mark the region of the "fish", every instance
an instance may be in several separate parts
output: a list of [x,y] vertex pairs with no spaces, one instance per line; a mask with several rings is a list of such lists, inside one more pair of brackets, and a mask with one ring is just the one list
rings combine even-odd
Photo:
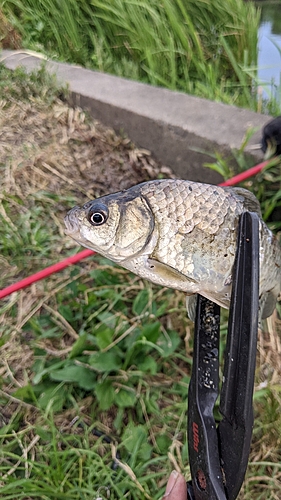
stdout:
[[256,197],[248,190],[238,187],[232,188],[178,179],[161,179],[141,183],[123,191],[103,196],[71,209],[65,217],[65,232],[79,244],[104,256],[139,276],[156,284],[185,292],[189,317],[194,320],[195,300],[198,293],[225,308],[230,308],[233,269],[236,254],[239,222],[241,214],[247,211],[256,212],[259,217],[259,247],[260,267],[259,290],[261,319],[266,318],[271,315],[275,308],[281,281],[281,250],[277,239],[262,219],[260,206]]

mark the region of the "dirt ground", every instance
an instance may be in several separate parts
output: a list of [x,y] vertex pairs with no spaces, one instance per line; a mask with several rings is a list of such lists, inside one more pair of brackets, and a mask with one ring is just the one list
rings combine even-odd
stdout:
[[62,192],[64,186],[74,194],[81,198],[81,195],[91,198],[125,189],[137,183],[161,177],[174,177],[172,171],[154,160],[149,151],[136,148],[128,138],[119,136],[112,130],[103,126],[99,122],[88,119],[80,108],[73,109],[64,102],[57,100],[54,105],[50,107],[41,102],[13,103],[11,107],[0,114],[0,163],[11,166],[6,171],[3,187],[9,192],[11,180],[20,181],[18,190],[14,181],[14,187],[21,198],[24,184],[26,189],[26,194],[40,184],[40,189],[47,189],[55,193]]

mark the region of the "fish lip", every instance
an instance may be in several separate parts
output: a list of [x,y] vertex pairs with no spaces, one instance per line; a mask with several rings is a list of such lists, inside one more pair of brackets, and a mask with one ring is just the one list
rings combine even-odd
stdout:
[[71,235],[76,234],[80,232],[79,225],[79,220],[77,216],[77,213],[81,210],[81,206],[75,206],[68,212],[64,218],[65,230],[65,234],[67,235]]

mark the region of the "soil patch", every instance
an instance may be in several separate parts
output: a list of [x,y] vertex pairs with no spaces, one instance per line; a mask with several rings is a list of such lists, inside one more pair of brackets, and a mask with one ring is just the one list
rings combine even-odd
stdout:
[[118,136],[113,130],[103,126],[97,121],[89,120],[81,109],[68,106],[65,102],[58,100],[51,106],[35,100],[27,103],[15,101],[10,107],[0,110],[0,163],[10,167],[5,169],[4,187],[6,192],[14,191],[21,197],[36,189],[45,190],[55,193],[69,192],[78,197],[77,201],[81,202],[81,193],[88,198],[92,198],[124,189],[141,182],[161,177],[174,177],[171,169],[162,165],[154,160],[149,151],[136,148],[132,142],[126,137]]

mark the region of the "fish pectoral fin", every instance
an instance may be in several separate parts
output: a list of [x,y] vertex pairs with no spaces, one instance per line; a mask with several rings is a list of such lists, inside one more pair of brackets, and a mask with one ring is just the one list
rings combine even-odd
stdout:
[[166,264],[160,262],[154,259],[147,258],[147,264],[146,264],[150,271],[152,273],[159,277],[164,281],[186,283],[191,283],[195,285],[196,281],[183,274],[179,271],[173,268]]
[[197,300],[198,294],[193,294],[191,295],[187,295],[186,298],[186,304],[187,314],[190,320],[194,322],[195,321],[196,313]]

